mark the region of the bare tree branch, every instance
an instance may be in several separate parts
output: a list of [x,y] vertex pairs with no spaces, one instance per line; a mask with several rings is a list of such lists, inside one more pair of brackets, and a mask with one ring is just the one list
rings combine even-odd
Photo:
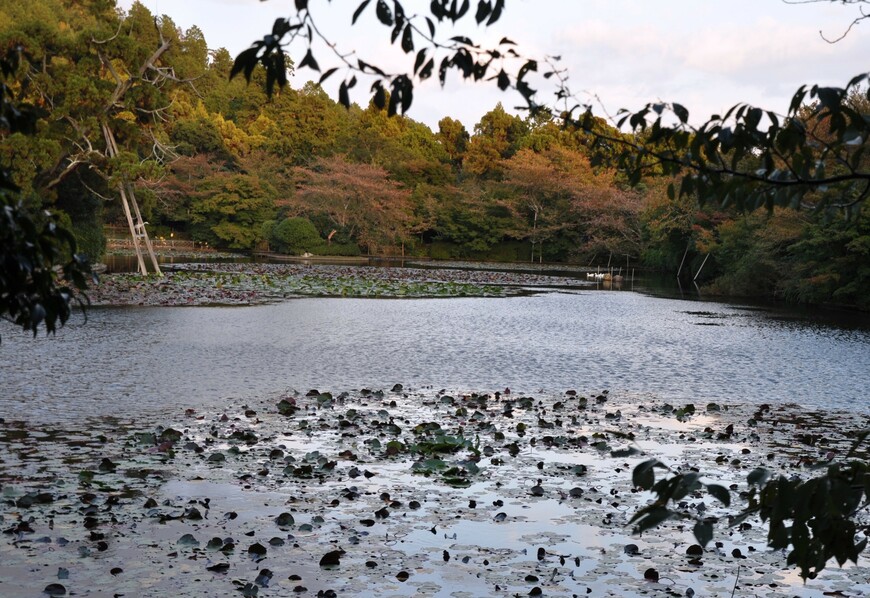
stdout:
[[830,39],[825,35],[823,31],[819,30],[819,34],[822,39],[829,44],[835,44],[847,37],[854,27],[864,20],[870,18],[870,13],[865,12],[864,5],[870,4],[870,0],[783,0],[784,3],[794,5],[839,2],[845,5],[859,5],[858,9],[861,16],[855,18],[848,26],[842,34],[835,38]]

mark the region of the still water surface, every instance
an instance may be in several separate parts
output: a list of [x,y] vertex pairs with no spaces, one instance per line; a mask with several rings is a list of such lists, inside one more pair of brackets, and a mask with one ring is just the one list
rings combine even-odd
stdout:
[[0,329],[0,417],[38,421],[76,420],[98,415],[130,417],[177,414],[184,409],[223,408],[228,402],[311,388],[336,392],[357,388],[388,388],[399,382],[407,388],[429,387],[491,392],[509,387],[516,392],[560,392],[570,388],[587,393],[607,388],[616,393],[695,402],[792,402],[815,407],[870,411],[870,329],[848,328],[791,318],[764,309],[653,297],[639,293],[592,291],[497,299],[378,300],[356,299],[300,299],[272,305],[248,307],[124,308],[91,309],[87,323],[78,318],[53,337],[32,338],[6,325]]

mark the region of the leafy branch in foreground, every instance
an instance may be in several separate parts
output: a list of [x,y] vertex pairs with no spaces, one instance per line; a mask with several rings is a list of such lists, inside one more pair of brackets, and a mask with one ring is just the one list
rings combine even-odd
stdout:
[[[356,51],[341,52],[336,41],[327,38],[318,26],[308,0],[295,0],[296,13],[292,18],[277,18],[270,33],[237,56],[230,74],[231,79],[241,73],[249,82],[256,65],[261,64],[266,70],[266,90],[271,95],[276,83],[282,88],[287,82],[285,49],[300,39],[308,48],[297,68],[309,68],[320,73],[319,83],[323,83],[340,69],[345,71],[345,78],[339,86],[338,101],[346,107],[350,106],[350,90],[358,84],[357,75],[373,78],[370,90],[374,104],[382,109],[386,107],[390,115],[407,112],[412,103],[415,81],[419,84],[436,74],[443,87],[450,69],[458,71],[463,79],[476,81],[494,81],[501,91],[512,88],[519,92],[529,106],[534,105],[533,97],[536,92],[525,79],[529,74],[538,70],[538,61],[522,58],[514,49],[515,43],[504,36],[493,48],[482,47],[466,36],[458,35],[443,39],[438,37],[438,26],[445,21],[456,23],[472,14],[469,0],[459,3],[454,0],[432,0],[428,15],[408,14],[399,1],[376,0],[373,5],[377,20],[388,29],[391,43],[398,41],[403,53],[413,58],[413,63],[406,72],[388,72],[373,61],[361,59]],[[473,14],[477,25],[491,26],[499,20],[505,8],[505,0],[480,0]],[[321,41],[340,65],[323,70],[314,55],[314,43]],[[362,0],[353,12],[351,23],[355,25],[360,17],[372,4],[372,0]]]
[[[824,472],[807,480],[781,475],[773,477],[770,471],[758,467],[747,476],[748,491],[745,495],[748,505],[739,513],[727,518],[730,526],[736,526],[757,515],[768,526],[767,541],[769,547],[776,550],[789,550],[786,564],[797,566],[803,579],[814,579],[832,558],[841,566],[848,561],[856,563],[859,556],[867,547],[870,525],[866,517],[870,501],[870,462],[851,458],[856,448],[865,441],[870,431],[861,432],[845,462],[823,464]],[[715,525],[722,518],[698,516],[679,507],[679,501],[704,489],[726,507],[730,507],[730,492],[722,486],[702,483],[698,472],[678,473],[656,481],[654,470],[659,467],[673,473],[666,465],[655,459],[644,461],[635,467],[632,480],[635,486],[652,492],[656,497],[654,501],[636,513],[631,519],[635,533],[642,533],[670,520],[695,520],[693,532],[700,545],[704,546],[712,540]]]
[[[0,317],[36,334],[43,325],[47,332],[55,332],[58,324],[63,325],[71,315],[71,304],[74,299],[82,306],[87,302],[87,297],[78,293],[86,288],[90,267],[85,257],[76,254],[76,242],[72,233],[60,225],[57,215],[47,212],[37,215],[31,214],[16,197],[19,191],[8,171],[0,167]],[[0,70],[4,79],[0,85],[0,138],[15,132],[30,134],[34,133],[37,116],[34,108],[14,102],[14,90],[5,82],[16,73],[25,56],[22,47],[13,47],[0,58]]]
[[681,179],[678,192],[673,184],[668,188],[669,197],[693,195],[702,203],[711,201],[745,210],[779,207],[843,210],[848,218],[856,215],[861,203],[870,196],[870,90],[867,86],[868,73],[853,78],[844,88],[803,86],[793,95],[788,114],[784,116],[745,104],[734,106],[723,116],[715,115],[697,128],[689,124],[689,111],[680,104],[650,104],[636,113],[624,111],[617,122],[618,127],[629,125],[635,137],[617,136],[596,130],[589,110],[577,120],[565,115],[566,124],[592,131],[595,145],[603,156],[612,154],[614,145],[618,147],[616,162],[634,184],[647,174],[662,174]]
[[[689,110],[680,104],[652,103],[635,112],[623,111],[609,124],[632,129],[633,135],[618,135],[593,114],[591,104],[579,101],[568,85],[567,73],[556,66],[558,56],[539,60],[520,56],[513,41],[504,37],[495,48],[484,48],[463,35],[443,40],[438,37],[438,26],[474,17],[476,24],[490,26],[497,22],[506,8],[505,0],[479,0],[474,12],[469,1],[433,0],[426,15],[408,14],[398,0],[362,0],[351,15],[353,25],[373,3],[377,18],[389,30],[391,43],[399,42],[402,52],[413,58],[413,65],[405,72],[389,73],[369,60],[359,58],[356,51],[341,53],[335,40],[327,39],[318,27],[309,0],[295,0],[296,14],[290,19],[277,19],[271,33],[237,56],[230,77],[242,74],[249,80],[258,63],[265,67],[267,92],[286,83],[286,48],[299,39],[307,46],[305,56],[297,65],[321,72],[320,84],[342,68],[347,73],[338,90],[339,103],[350,106],[350,91],[358,82],[357,75],[373,78],[371,93],[374,104],[392,114],[410,109],[415,85],[433,76],[436,65],[442,87],[451,68],[470,81],[494,81],[501,90],[516,89],[530,114],[550,113],[567,127],[582,130],[592,139],[602,165],[617,165],[635,184],[648,174],[682,177],[678,188],[671,187],[668,194],[694,195],[702,202],[712,201],[748,210],[778,206],[843,212],[851,219],[870,194],[870,93],[866,88],[867,74],[859,74],[843,88],[814,86],[797,89],[786,116],[746,104],[736,105],[722,116],[714,115],[698,127],[689,123]],[[323,71],[313,52],[316,41],[323,42],[340,64]],[[555,87],[555,101],[550,107],[537,99],[536,74]],[[817,0],[848,5],[865,0]]]
[[683,510],[672,509],[667,506],[670,501],[677,503],[688,496],[704,490],[719,501],[726,507],[730,506],[730,493],[727,488],[716,484],[708,484],[701,481],[701,474],[696,472],[678,473],[670,477],[663,478],[656,482],[654,470],[658,468],[673,472],[670,468],[659,460],[652,459],[642,462],[633,469],[632,481],[635,486],[653,492],[657,496],[656,500],[636,513],[630,521],[634,526],[634,531],[639,534],[653,528],[670,519],[689,519],[694,521],[693,533],[700,544],[704,546],[712,540],[716,518],[707,517],[703,518]]

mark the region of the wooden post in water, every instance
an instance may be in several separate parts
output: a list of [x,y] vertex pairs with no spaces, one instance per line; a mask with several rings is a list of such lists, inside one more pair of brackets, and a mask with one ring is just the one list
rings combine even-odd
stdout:
[[[139,240],[144,242],[156,274],[162,275],[151,241],[147,233],[146,226],[135,197],[134,188],[126,181],[121,181],[118,185],[122,206],[129,226],[137,259],[139,272],[144,275],[148,274]],[[114,135],[106,122],[101,124],[107,147],[107,155],[114,158],[119,154]]]
[[692,282],[696,281],[708,259],[710,254],[708,253],[705,257],[705,258],[700,267],[698,271],[695,275]]
[[677,274],[677,278],[679,278],[683,266],[690,246],[690,244],[687,244],[687,246],[684,252]]

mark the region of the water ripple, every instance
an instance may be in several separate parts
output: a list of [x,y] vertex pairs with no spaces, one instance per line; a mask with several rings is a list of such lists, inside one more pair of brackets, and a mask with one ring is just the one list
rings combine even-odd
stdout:
[[31,338],[6,325],[0,328],[0,416],[18,416],[39,421],[117,414],[133,417],[214,406],[295,389],[384,388],[398,382],[410,386],[492,391],[506,387],[525,392],[610,389],[622,393],[652,394],[669,400],[733,402],[795,402],[816,408],[844,408],[870,411],[870,331],[819,325],[723,304],[681,301],[628,293],[589,292],[496,299],[409,300],[303,299],[256,307],[135,308],[93,309],[86,324],[75,320],[52,338]]

